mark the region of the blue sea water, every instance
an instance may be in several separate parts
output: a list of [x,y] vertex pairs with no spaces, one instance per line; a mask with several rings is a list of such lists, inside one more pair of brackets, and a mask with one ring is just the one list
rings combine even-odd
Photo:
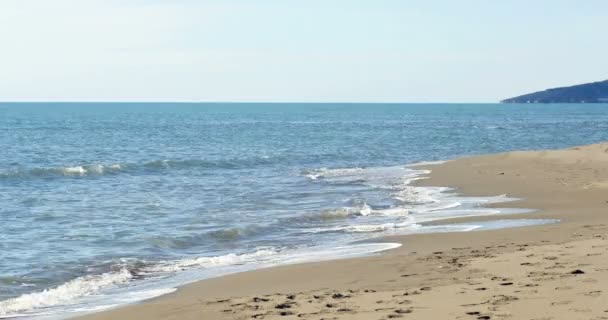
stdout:
[[424,226],[424,222],[459,216],[481,216],[513,211],[480,208],[480,203],[508,201],[508,194],[487,198],[464,198],[447,192],[447,188],[419,188],[408,184],[425,173],[409,165],[418,162],[444,160],[460,156],[515,150],[559,148],[608,140],[608,105],[392,104],[317,104],[61,103],[1,103],[0,112],[0,317],[43,315],[52,318],[119,305],[171,291],[178,284],[220,274],[278,264],[352,256],[387,249],[395,245],[352,242],[386,234],[424,232],[463,231],[540,223],[528,220],[460,225]]

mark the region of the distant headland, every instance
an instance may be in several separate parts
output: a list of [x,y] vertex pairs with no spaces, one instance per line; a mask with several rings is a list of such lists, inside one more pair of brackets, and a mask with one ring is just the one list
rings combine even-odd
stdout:
[[501,103],[608,103],[608,80],[583,84],[566,87],[562,87],[549,89],[502,100]]

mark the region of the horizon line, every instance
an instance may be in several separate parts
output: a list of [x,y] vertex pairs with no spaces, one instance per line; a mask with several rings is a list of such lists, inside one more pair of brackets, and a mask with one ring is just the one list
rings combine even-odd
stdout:
[[91,104],[112,103],[135,104],[147,103],[152,104],[161,104],[165,103],[182,104],[504,104],[500,101],[476,102],[414,102],[408,102],[404,101],[400,102],[390,101],[220,101],[174,100],[176,101],[168,100],[143,100],[139,101],[133,100],[78,100],[35,100],[31,101],[23,100],[17,101],[0,101],[0,104],[5,104],[12,103],[17,104],[21,103],[40,104],[54,104],[64,103],[68,104],[75,103]]

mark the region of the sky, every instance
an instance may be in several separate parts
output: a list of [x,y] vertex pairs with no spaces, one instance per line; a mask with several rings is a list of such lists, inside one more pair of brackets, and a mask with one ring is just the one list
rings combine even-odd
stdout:
[[508,97],[548,88],[608,79],[608,42],[605,35],[608,28],[608,0],[451,1],[411,0],[65,0],[0,0],[0,101],[135,101],[402,102],[495,102]]

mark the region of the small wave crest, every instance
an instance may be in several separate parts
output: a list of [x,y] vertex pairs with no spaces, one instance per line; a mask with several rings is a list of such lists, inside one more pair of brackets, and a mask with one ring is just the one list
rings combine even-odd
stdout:
[[353,206],[348,206],[337,208],[326,209],[316,212],[307,213],[297,216],[285,218],[280,221],[287,223],[292,223],[308,225],[309,224],[316,224],[340,220],[347,219],[353,219],[358,217],[362,217],[370,215],[374,213],[374,209],[369,205],[363,201],[359,202],[358,202]]
[[174,261],[163,261],[153,265],[141,269],[142,274],[151,273],[169,273],[181,271],[186,269],[199,268],[220,267],[232,265],[249,263],[262,261],[277,255],[279,251],[274,248],[263,248],[251,253],[237,254],[233,253],[219,256],[200,257],[190,258]]
[[0,172],[0,178],[38,177],[50,177],[54,176],[71,177],[79,177],[95,175],[101,175],[109,173],[115,173],[124,170],[127,166],[123,164],[93,164],[89,165],[84,165],[59,167],[24,169],[19,169],[7,170]]
[[352,207],[344,207],[336,209],[329,209],[321,211],[318,217],[322,220],[331,220],[351,217],[362,216],[366,216],[372,214],[372,208],[368,204],[364,202],[360,206]]
[[21,178],[70,177],[79,177],[98,176],[123,172],[152,172],[168,170],[201,169],[233,169],[248,168],[271,163],[277,160],[267,156],[259,156],[257,157],[212,160],[204,159],[187,159],[183,160],[169,159],[154,160],[145,162],[133,163],[93,164],[85,164],[49,167],[25,168],[19,167],[0,170],[0,178],[9,179]]
[[249,225],[251,226],[238,227],[216,230],[208,232],[206,235],[218,241],[227,241],[225,242],[233,241],[252,236],[263,232],[263,227],[254,225]]
[[255,157],[237,158],[232,158],[212,160],[208,159],[166,159],[149,161],[142,164],[142,167],[149,169],[187,169],[191,168],[214,169],[232,169],[249,168],[261,165],[269,164],[278,160],[280,160],[269,156],[253,156]]
[[307,170],[302,171],[302,174],[306,177],[312,180],[317,180],[321,178],[334,177],[338,177],[342,176],[351,175],[361,172],[365,169],[357,167],[355,168],[339,168],[333,169],[323,168]]
[[405,222],[393,223],[371,224],[365,224],[342,226],[331,227],[323,228],[311,228],[305,232],[312,233],[333,233],[337,232],[350,233],[368,233],[383,232],[391,230],[407,228],[415,229],[420,226],[410,221],[403,221]]
[[347,206],[339,208],[322,210],[321,212],[312,216],[320,219],[321,220],[330,220],[346,218],[362,216],[367,216],[373,213],[373,208],[369,204],[362,200],[356,199],[358,200],[352,200],[351,206]]
[[245,239],[263,233],[265,229],[265,226],[255,225],[247,225],[249,226],[236,227],[232,227],[214,230],[203,233],[178,236],[158,236],[152,237],[147,240],[153,246],[160,249],[186,249],[191,248],[208,243],[211,240],[215,242],[230,242],[237,241],[241,239]]

